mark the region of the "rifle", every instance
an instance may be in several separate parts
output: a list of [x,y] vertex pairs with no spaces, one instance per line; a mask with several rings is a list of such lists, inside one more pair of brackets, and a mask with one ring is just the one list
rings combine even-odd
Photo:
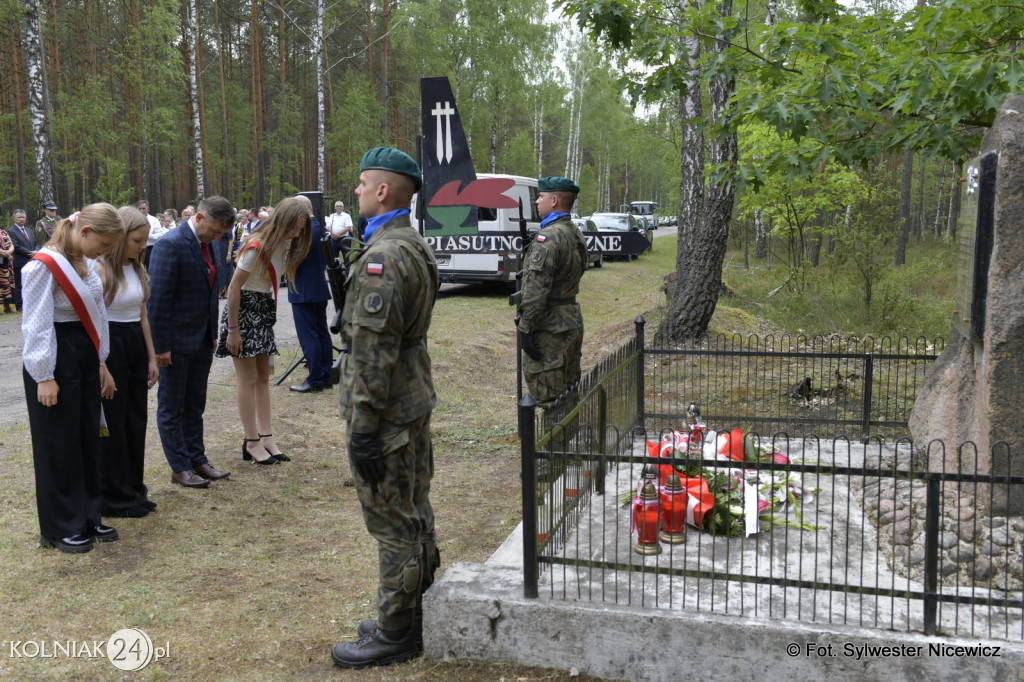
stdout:
[[520,267],[516,274],[516,292],[509,295],[509,305],[518,307],[521,301],[522,296],[521,287],[521,281],[523,273],[523,267],[525,263],[525,256],[527,249],[533,238],[533,234],[529,232],[524,214],[522,199],[520,198],[518,203],[519,213],[518,223],[521,240],[520,259],[519,257]]
[[[526,252],[533,238],[527,227],[527,221],[524,214],[522,199],[519,199],[519,230],[521,238],[520,260],[520,268],[516,275],[516,291],[509,296],[509,305],[519,308],[522,298],[522,283],[523,267],[525,263]],[[517,380],[517,402],[522,398],[523,390],[522,356],[520,340],[517,332],[516,338]],[[517,311],[514,321],[517,328],[520,320],[520,315]],[[518,429],[522,434],[522,423]]]
[[[325,232],[320,242],[321,249],[326,266],[326,272],[335,310],[335,314],[329,327],[331,333],[341,335],[341,319],[345,303],[346,292],[345,283],[348,273],[348,263],[340,258],[334,255],[333,240],[329,232]],[[330,382],[332,386],[340,382],[340,365],[344,356],[348,351],[346,342],[342,341],[339,354],[330,371]]]

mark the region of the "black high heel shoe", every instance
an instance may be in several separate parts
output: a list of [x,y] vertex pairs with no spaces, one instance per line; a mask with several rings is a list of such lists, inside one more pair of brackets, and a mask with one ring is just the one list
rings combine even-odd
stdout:
[[245,462],[251,460],[260,465],[265,465],[276,464],[278,460],[272,455],[262,460],[254,459],[253,455],[248,450],[246,444],[249,442],[259,442],[260,438],[252,439],[243,438],[242,451],[242,458]]
[[[271,456],[278,461],[283,462],[288,462],[292,459],[283,453],[278,453],[276,454],[272,454]],[[273,436],[273,434],[259,434],[260,438],[268,437],[268,438]]]

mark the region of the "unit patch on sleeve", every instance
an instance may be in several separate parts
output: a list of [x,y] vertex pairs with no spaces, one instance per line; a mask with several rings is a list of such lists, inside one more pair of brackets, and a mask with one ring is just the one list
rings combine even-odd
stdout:
[[[380,293],[372,291],[365,296],[363,301],[364,309],[373,316],[383,308],[383,299]],[[368,268],[373,265],[377,265],[379,267],[383,267],[378,264],[370,264]]]

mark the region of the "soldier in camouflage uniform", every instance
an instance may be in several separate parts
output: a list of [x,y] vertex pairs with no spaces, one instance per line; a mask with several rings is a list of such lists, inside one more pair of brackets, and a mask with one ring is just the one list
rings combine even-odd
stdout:
[[358,195],[360,213],[369,219],[364,236],[366,242],[347,282],[341,334],[349,349],[341,365],[340,408],[348,426],[350,465],[368,532],[378,541],[380,581],[377,618],[361,622],[358,641],[336,644],[331,657],[340,667],[357,668],[408,661],[422,651],[422,594],[432,581],[439,562],[429,490],[434,467],[429,422],[435,400],[426,338],[438,287],[438,271],[432,251],[410,223],[409,202],[422,183],[419,167],[412,158],[396,149],[378,147],[367,152],[362,159]]
[[571,221],[570,212],[580,189],[576,184],[564,177],[545,177],[538,180],[539,195],[536,202],[541,219],[541,229],[525,252],[522,285],[522,296],[518,311],[518,329],[522,348],[527,357],[523,361],[524,376],[531,396],[542,407],[549,407],[560,394],[580,380],[583,322],[581,310],[575,299],[587,262],[587,248],[581,232]]

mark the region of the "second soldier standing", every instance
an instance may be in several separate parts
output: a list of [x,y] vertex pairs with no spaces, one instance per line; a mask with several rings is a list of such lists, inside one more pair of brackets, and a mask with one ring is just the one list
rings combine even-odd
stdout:
[[561,394],[580,379],[583,332],[582,312],[576,300],[580,281],[587,265],[587,247],[582,235],[570,219],[570,213],[580,188],[569,179],[562,177],[545,177],[538,180],[539,195],[536,204],[541,217],[540,230],[526,251],[523,268],[522,293],[517,320],[521,345],[524,353],[523,372],[531,397],[542,407],[550,407]]
[[409,204],[423,183],[419,167],[411,157],[396,149],[380,147],[368,151],[361,160],[359,185],[356,190],[361,216],[369,218],[364,237],[366,242],[347,282],[341,334],[349,349],[341,365],[340,408],[348,427],[350,466],[368,532],[377,541],[380,581],[377,597],[377,618],[364,621],[358,627],[359,640],[334,645],[331,659],[343,668],[363,668],[407,661],[422,652],[422,597],[440,563],[429,494],[434,465],[429,422],[435,399],[426,339],[438,287],[437,265],[429,246],[411,225]]

